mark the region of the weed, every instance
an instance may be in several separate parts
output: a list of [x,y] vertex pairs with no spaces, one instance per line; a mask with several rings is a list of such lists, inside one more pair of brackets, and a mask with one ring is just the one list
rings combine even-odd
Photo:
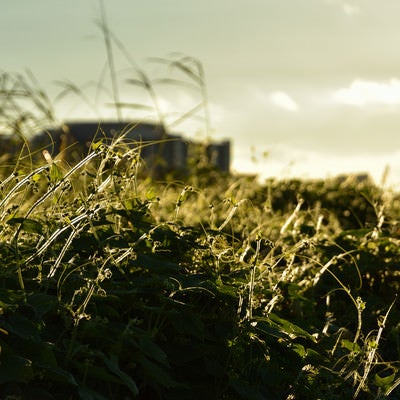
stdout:
[[[253,179],[197,167],[186,179],[157,181],[141,173],[140,146],[132,147],[125,141],[130,125],[110,143],[99,139],[82,159],[72,166],[44,152],[45,160],[29,152],[25,135],[29,125],[53,119],[50,102],[33,81],[29,86],[24,78],[3,74],[0,123],[16,127],[20,148],[16,155],[1,172],[0,199],[0,398],[96,399],[147,398],[172,399],[364,399],[399,398],[400,314],[395,300],[400,287],[398,267],[400,251],[398,195],[366,183],[328,181],[270,180],[262,184]],[[202,110],[207,134],[211,131],[204,72],[200,63],[189,56],[156,60],[183,74],[189,81],[175,81],[197,88],[201,98],[199,104],[171,122],[158,106],[155,85],[175,82],[169,78],[157,83],[133,63],[132,68],[139,77],[127,82],[145,88],[152,99],[159,123],[172,126]],[[122,47],[109,31],[103,14],[100,24],[106,45],[114,105],[118,116],[123,105],[119,96],[112,46]],[[19,101],[30,99],[37,113],[25,113]],[[63,89],[83,95],[77,87],[69,84]]]

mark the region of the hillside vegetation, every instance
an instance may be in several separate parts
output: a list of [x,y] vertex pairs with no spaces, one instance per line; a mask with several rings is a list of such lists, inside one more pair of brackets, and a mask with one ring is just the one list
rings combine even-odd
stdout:
[[108,146],[98,142],[88,156],[72,168],[57,161],[29,168],[19,165],[3,176],[0,191],[0,246],[2,265],[0,276],[0,399],[248,399],[400,399],[400,323],[398,303],[400,245],[399,200],[396,194],[381,190],[370,183],[326,181],[270,180],[260,185],[254,178],[228,175],[209,170],[196,170],[183,182],[166,178],[162,183],[140,176],[140,161],[137,151],[118,142]]

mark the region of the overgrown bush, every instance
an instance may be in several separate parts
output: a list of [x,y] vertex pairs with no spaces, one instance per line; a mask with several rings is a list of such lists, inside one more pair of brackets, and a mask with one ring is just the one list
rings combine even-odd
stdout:
[[[248,178],[214,175],[212,185],[203,177],[193,177],[185,184],[174,181],[159,183],[139,177],[140,161],[135,150],[115,144],[110,147],[97,143],[90,154],[72,169],[56,162],[41,166],[24,175],[10,175],[2,180],[0,207],[2,266],[0,280],[0,392],[3,399],[94,399],[147,398],[278,399],[397,398],[399,394],[399,313],[396,298],[399,288],[399,238],[395,229],[397,212],[377,188],[342,187],[318,182],[297,182],[292,196],[287,193],[293,182],[270,181],[263,185]],[[343,210],[351,208],[358,222],[343,220]]]

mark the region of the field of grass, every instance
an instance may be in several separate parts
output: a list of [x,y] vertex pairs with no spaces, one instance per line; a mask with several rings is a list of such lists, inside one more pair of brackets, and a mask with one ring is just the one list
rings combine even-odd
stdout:
[[253,178],[196,170],[184,182],[167,178],[162,183],[140,176],[140,162],[137,151],[118,142],[108,146],[98,143],[83,161],[72,168],[56,162],[26,168],[21,163],[0,179],[0,399],[246,399],[400,399],[400,312],[396,299],[400,282],[400,198],[369,183],[326,181],[271,180],[261,184]]
[[[400,399],[400,312],[397,297],[400,284],[400,196],[366,181],[336,181],[269,180],[261,184],[253,177],[227,175],[197,164],[186,178],[167,177],[161,182],[144,177],[138,150],[115,140],[114,144],[94,143],[89,155],[73,167],[59,161],[45,160],[27,149],[26,136],[56,120],[52,102],[31,77],[3,73],[0,77],[0,127],[15,133],[5,152],[20,146],[21,152],[11,159],[6,153],[0,159],[0,400],[59,399],[105,400],[148,399],[289,400]],[[127,82],[147,91],[158,123],[169,129],[200,113],[207,137],[211,129],[204,72],[201,63],[189,56],[170,60],[156,60],[181,74],[177,77],[153,80],[131,61],[134,78]],[[170,117],[160,110],[155,84],[173,84],[194,89],[199,101],[184,113]],[[113,100],[118,120],[123,107],[133,108],[138,105],[120,100],[112,46],[123,47],[110,32],[103,16],[99,26],[104,34]],[[79,88],[67,81],[60,97],[71,93],[85,98]]]

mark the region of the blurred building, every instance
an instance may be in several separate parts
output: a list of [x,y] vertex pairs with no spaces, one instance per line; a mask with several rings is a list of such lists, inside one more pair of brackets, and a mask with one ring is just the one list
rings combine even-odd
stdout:
[[225,172],[229,172],[230,168],[230,141],[226,140],[219,143],[211,143],[207,145],[207,157],[208,163],[220,170]]
[[11,153],[16,150],[14,150],[16,146],[20,142],[19,138],[15,138],[11,135],[10,134],[0,133],[0,151],[1,155],[8,153]]
[[[173,171],[183,171],[188,168],[189,149],[193,144],[179,135],[167,132],[162,125],[144,122],[68,122],[59,127],[44,130],[33,137],[30,142],[31,150],[39,153],[46,148],[53,157],[57,156],[70,163],[76,162],[83,158],[90,150],[91,144],[101,140],[109,144],[118,138],[126,145],[130,147],[138,147],[141,156],[147,167],[162,173]],[[230,172],[230,141],[225,141],[220,143],[211,143],[206,146],[206,155],[210,165],[225,172]]]
[[335,177],[334,179],[337,183],[342,185],[347,184],[363,184],[374,185],[374,183],[373,179],[369,173],[365,172],[358,172],[360,173],[346,174],[341,174]]
[[0,133],[0,168],[6,166],[4,165],[13,159],[13,158],[18,156],[24,147],[24,142],[22,141],[20,136],[3,133]]

